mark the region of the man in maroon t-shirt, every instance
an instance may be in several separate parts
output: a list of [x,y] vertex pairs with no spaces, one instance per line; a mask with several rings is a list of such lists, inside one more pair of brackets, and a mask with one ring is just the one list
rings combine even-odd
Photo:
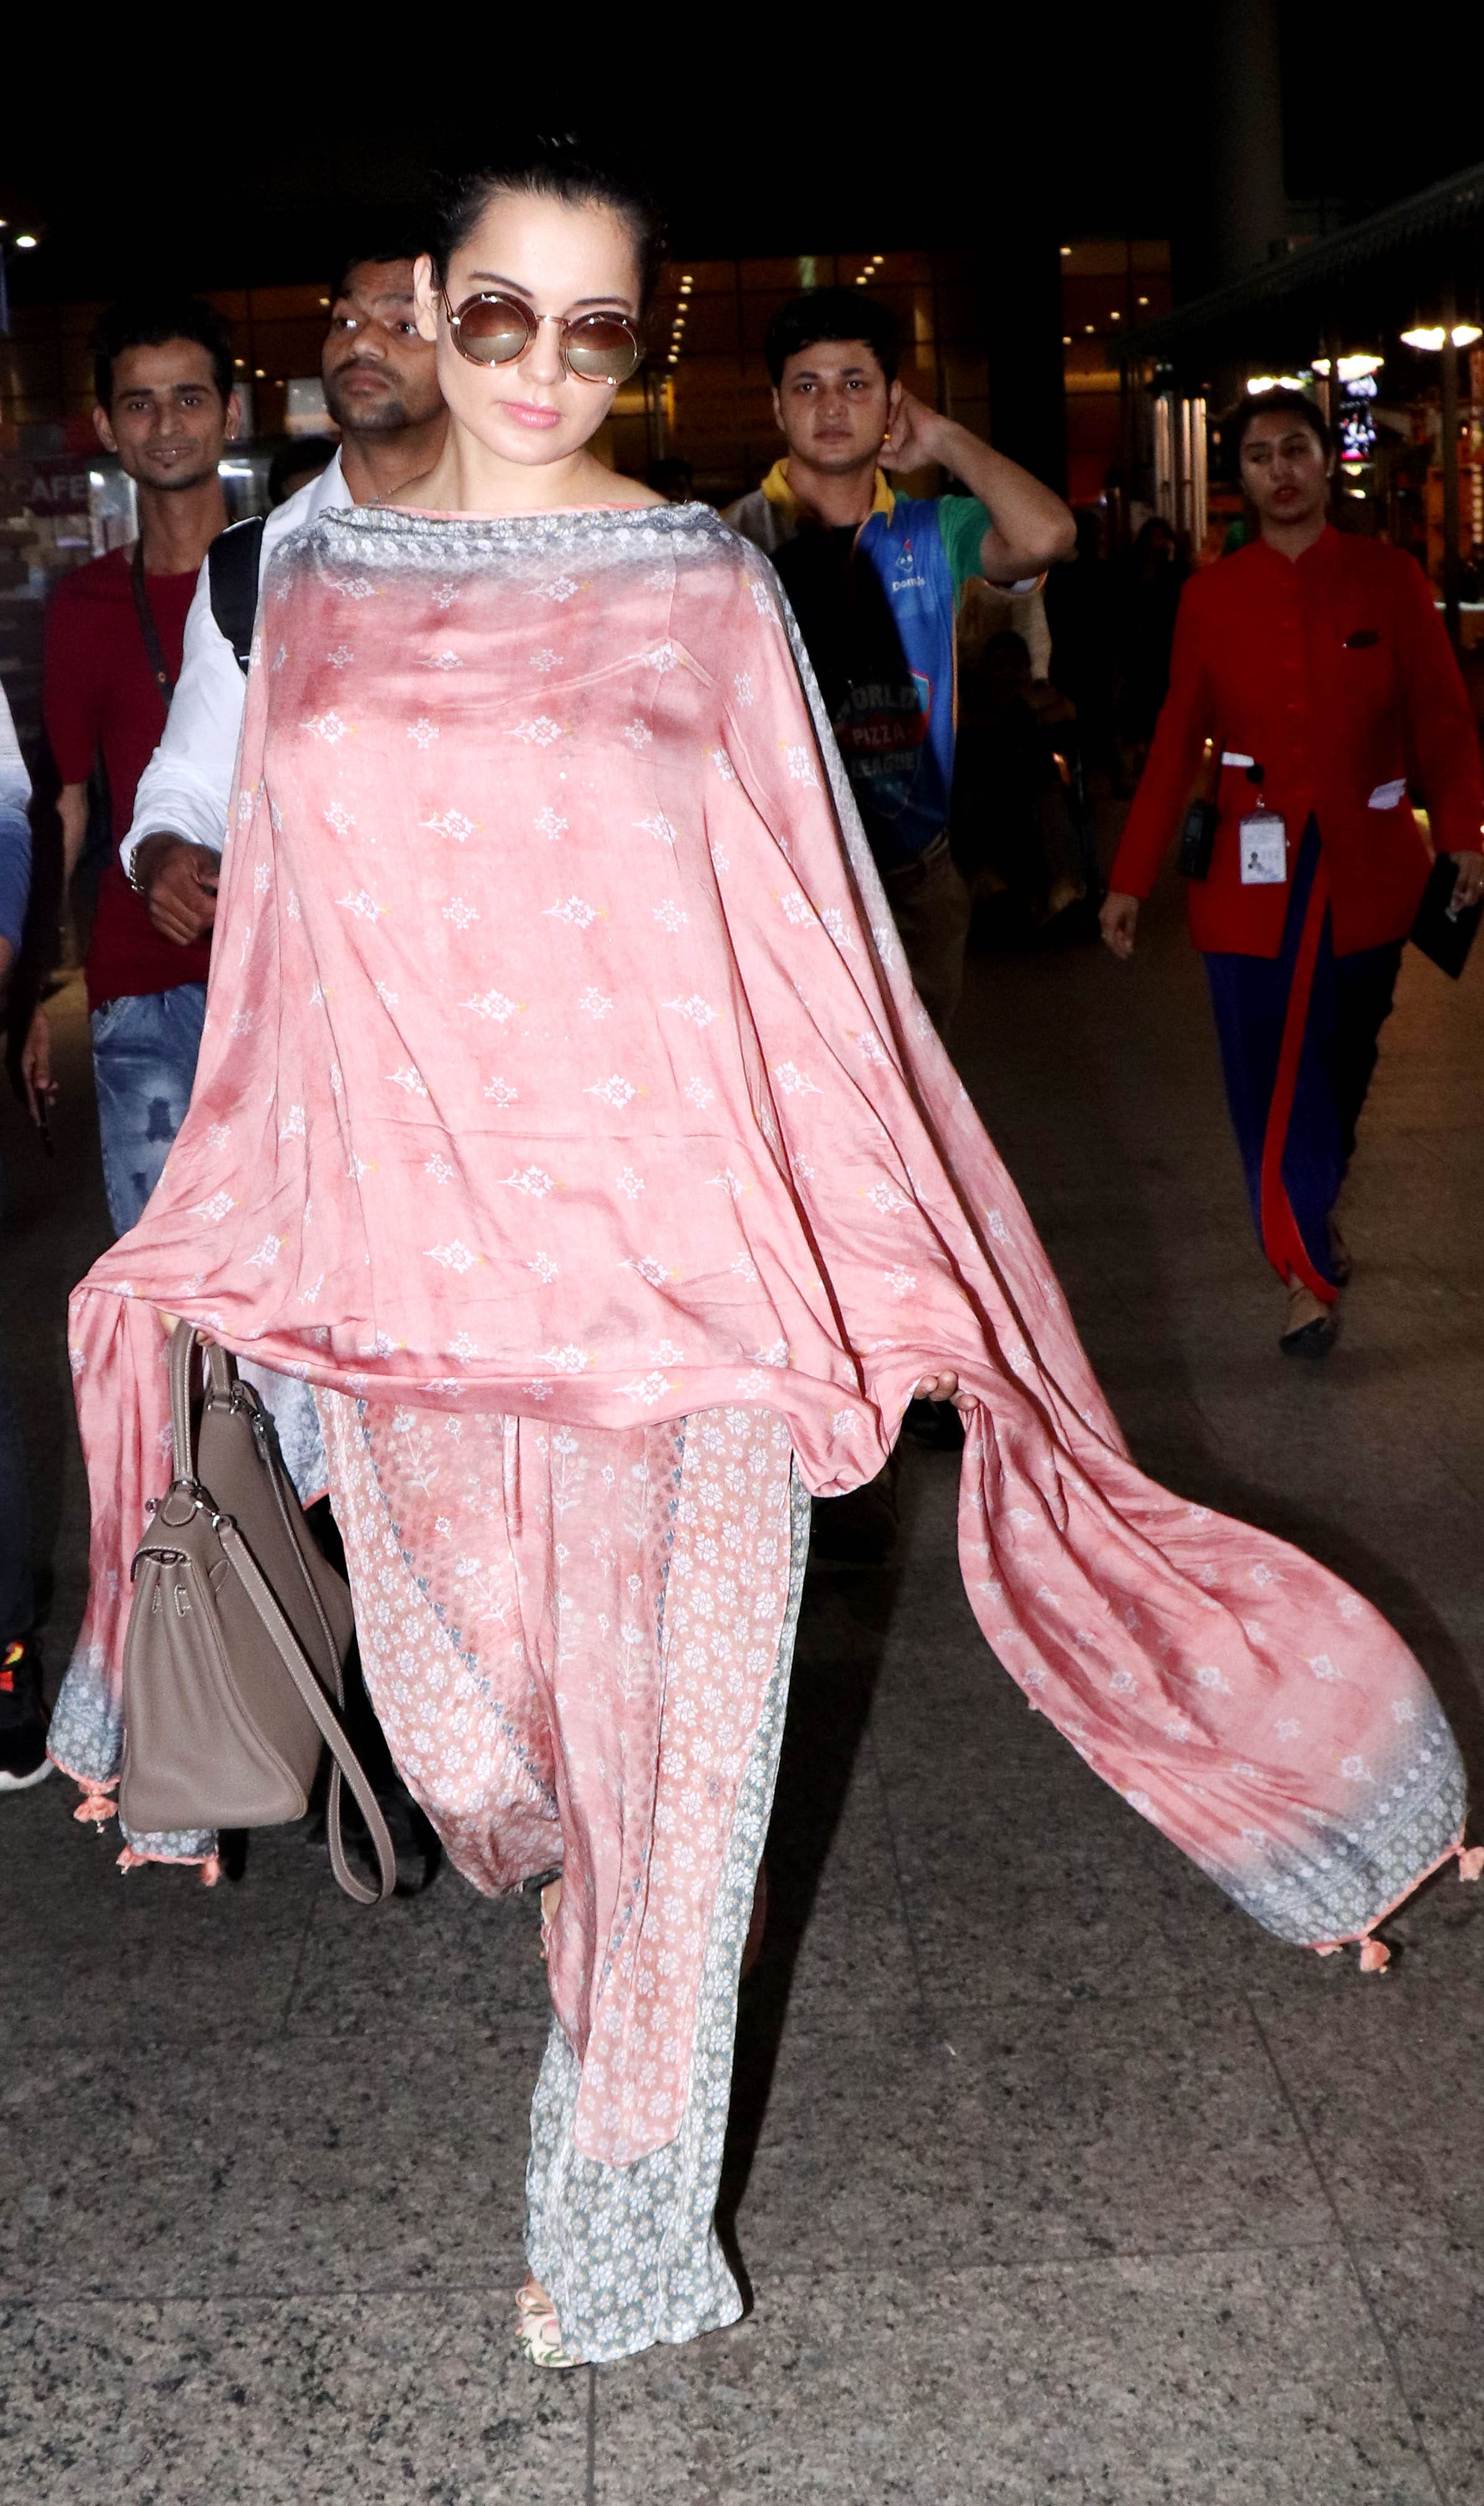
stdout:
[[[108,782],[113,844],[102,877],[86,968],[105,1183],[112,1219],[121,1234],[138,1222],[189,1103],[204,1013],[210,934],[183,948],[161,936],[120,866],[117,847],[131,822],[136,784],[158,742],[181,662],[186,618],[208,547],[228,521],[218,464],[239,418],[229,335],[222,319],[200,301],[158,299],[119,304],[104,312],[95,339],[96,431],[136,485],[140,539],[62,578],[52,596],[46,623],[43,698],[46,726],[62,784],[60,803],[66,874],[76,868],[86,832],[88,780],[100,755]],[[27,1042],[27,1066],[34,1080],[47,1077],[48,1044],[43,1024]]]

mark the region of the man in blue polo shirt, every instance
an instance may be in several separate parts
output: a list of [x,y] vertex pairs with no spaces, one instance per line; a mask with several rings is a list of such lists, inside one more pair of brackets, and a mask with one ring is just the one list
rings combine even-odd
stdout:
[[[789,448],[760,488],[731,506],[724,519],[771,556],[789,593],[830,714],[919,996],[940,1034],[946,1034],[959,994],[969,915],[968,894],[949,855],[946,830],[953,771],[955,619],[961,588],[972,575],[1025,589],[1077,545],[1073,516],[1055,494],[965,427],[925,408],[898,380],[899,336],[895,314],[864,289],[823,289],[793,300],[773,318],[765,342],[777,418]],[[884,471],[913,471],[936,462],[973,492],[926,500],[896,495]]]

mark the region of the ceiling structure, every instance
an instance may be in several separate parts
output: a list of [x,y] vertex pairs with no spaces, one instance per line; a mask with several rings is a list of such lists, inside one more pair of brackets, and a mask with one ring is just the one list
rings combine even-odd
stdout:
[[[621,140],[643,162],[669,206],[675,246],[691,257],[854,249],[866,237],[884,249],[932,246],[1006,254],[1030,233],[1169,234],[1177,299],[1209,285],[1209,69],[1196,29],[1155,55],[1120,22],[1092,27],[1090,11],[1060,32],[1054,64],[1002,36],[955,42],[914,65],[910,52],[833,79],[817,100],[777,73],[772,37],[749,36],[758,56],[725,83],[668,64],[564,98],[561,119]],[[460,40],[438,70],[398,72],[383,39],[357,53],[355,31],[294,30],[289,58],[254,84],[246,39],[230,71],[209,59],[194,88],[176,51],[130,43],[128,20],[100,45],[88,87],[53,47],[20,62],[14,91],[30,99],[0,135],[0,191],[39,231],[40,249],[11,258],[16,302],[106,297],[145,278],[217,287],[304,282],[325,275],[349,230],[418,214],[430,168],[483,161],[516,94],[548,89],[549,67],[533,84],[504,45]],[[1288,190],[1332,224],[1421,188],[1477,156],[1471,94],[1429,81],[1425,114],[1396,115],[1395,92],[1360,41],[1341,48],[1313,9],[1280,6]]]

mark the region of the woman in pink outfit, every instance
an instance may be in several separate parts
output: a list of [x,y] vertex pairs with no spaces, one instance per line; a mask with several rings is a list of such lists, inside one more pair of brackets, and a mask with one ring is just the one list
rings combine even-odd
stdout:
[[[700,506],[670,507],[599,465],[590,444],[638,352],[656,228],[640,196],[563,147],[466,184],[416,287],[452,418],[444,456],[397,507],[328,514],[283,545],[265,585],[196,1093],[151,1209],[79,1290],[71,1336],[95,1529],[90,1614],[53,1724],[52,1752],[103,1804],[119,1766],[124,1569],[159,1484],[167,1408],[159,1307],[317,1388],[368,1680],[396,1759],[469,1880],[492,1893],[543,1880],[553,2025],[534,2102],[521,2338],[542,2363],[611,2359],[734,2321],[742,2303],[711,2226],[728,2098],[737,1979],[776,1769],[812,1493],[842,1492],[880,1469],[913,1392],[957,1397],[967,1415],[960,1541],[969,1594],[1001,1663],[1098,1771],[1270,1928],[1293,1942],[1366,1941],[1384,1912],[1461,1843],[1463,1771],[1419,1666],[1367,1604],[1295,1551],[1157,1488],[1136,1470],[1091,1376],[1037,1236],[912,991],[797,636],[766,562]],[[213,1838],[129,1836],[131,1856],[202,1862]]]

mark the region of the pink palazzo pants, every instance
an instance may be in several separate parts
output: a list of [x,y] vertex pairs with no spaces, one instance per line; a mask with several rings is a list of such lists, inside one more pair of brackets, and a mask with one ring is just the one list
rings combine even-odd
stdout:
[[568,2350],[586,2359],[611,2359],[736,2320],[742,2302],[712,2227],[729,2091],[738,1970],[776,1772],[809,1521],[785,1423],[771,1412],[738,1407],[628,1430],[574,1428],[525,1417],[426,1412],[319,1392],[335,1510],[346,1544],[365,1678],[395,1760],[459,1870],[483,1893],[505,1893],[560,1868],[564,1890],[547,1952],[554,2020],[533,2109],[526,2238],[532,2268],[553,2295]]

